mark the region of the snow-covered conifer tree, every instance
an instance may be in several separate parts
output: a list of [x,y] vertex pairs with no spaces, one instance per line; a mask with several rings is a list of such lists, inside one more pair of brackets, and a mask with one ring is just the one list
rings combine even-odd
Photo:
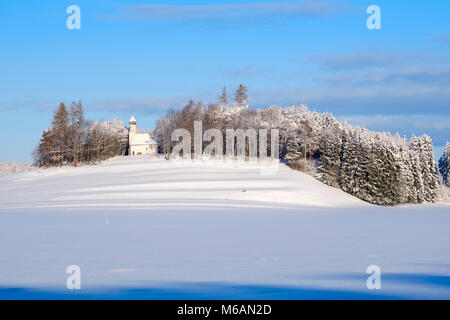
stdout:
[[358,164],[357,162],[356,139],[355,134],[353,130],[345,130],[343,134],[343,143],[341,157],[341,167],[339,180],[341,188],[346,192],[352,194],[354,193],[356,173]]
[[287,153],[285,157],[285,159],[289,164],[289,162],[293,162],[301,158],[302,156],[302,154],[299,146],[295,140],[296,139],[290,139],[287,144]]
[[436,200],[438,185],[438,180],[435,168],[432,140],[429,136],[425,135],[420,137],[413,136],[410,142],[412,150],[417,153],[420,163],[420,172],[422,176],[423,183],[424,189],[424,201],[429,202],[433,202]]
[[222,93],[219,98],[218,105],[223,106],[228,106],[228,95],[227,97],[226,87],[223,87]]
[[340,156],[342,145],[341,129],[337,126],[333,126],[325,130],[320,141],[319,146],[320,154],[318,172],[317,178],[321,181],[328,185],[335,187],[339,187],[339,182],[340,160]]
[[247,101],[248,101],[247,90],[248,90],[247,87],[241,84],[235,92],[235,96],[234,100],[235,100],[234,104],[234,108],[238,111],[244,108],[248,108]]
[[443,182],[444,185],[449,186],[450,174],[450,142],[447,142],[445,148],[444,153],[440,159],[439,160],[439,171],[442,176]]

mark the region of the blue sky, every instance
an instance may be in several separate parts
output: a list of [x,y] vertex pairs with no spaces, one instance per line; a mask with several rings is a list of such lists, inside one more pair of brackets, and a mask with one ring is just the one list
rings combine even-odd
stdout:
[[[338,118],[376,130],[385,130],[405,135],[429,133],[437,147],[443,146],[450,136],[450,1],[404,1],[398,0],[344,1],[130,1],[62,0],[18,1],[0,1],[0,142],[1,148],[0,161],[29,161],[42,132],[50,123],[53,111],[61,101],[83,100],[88,119],[97,120],[117,118],[126,122],[133,112],[142,128],[153,128],[156,119],[165,113],[168,108],[180,108],[191,98],[207,103],[215,101],[222,87],[226,85],[230,94],[241,82],[249,86],[250,106],[306,104],[312,109],[331,112]],[[366,7],[376,3],[381,9],[382,30],[368,30],[366,26]],[[81,30],[67,30],[66,25],[66,8],[73,3],[81,7]]]

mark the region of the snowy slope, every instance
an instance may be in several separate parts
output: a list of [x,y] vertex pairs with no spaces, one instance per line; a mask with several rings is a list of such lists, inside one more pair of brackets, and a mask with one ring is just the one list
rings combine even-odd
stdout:
[[278,173],[262,175],[259,167],[246,164],[225,164],[221,162],[207,161],[196,162],[168,161],[148,156],[140,157],[118,157],[100,165],[93,166],[58,168],[28,172],[18,175],[0,178],[0,201],[3,209],[24,208],[104,208],[105,206],[134,208],[179,207],[222,207],[226,206],[249,207],[290,207],[305,206],[336,207],[365,205],[363,202],[337,189],[326,186],[309,176],[280,165]]
[[[284,167],[275,175],[261,175],[260,171],[243,166],[221,166],[216,163],[187,164],[142,157],[113,159],[101,165],[33,171],[0,178],[0,298],[68,298],[87,297],[140,298],[365,298],[450,298],[450,207],[445,205],[430,205],[387,208],[368,205],[338,190],[327,187],[307,176]],[[82,290],[73,292],[66,289],[66,267],[77,264],[82,270]],[[377,264],[382,270],[382,290],[371,291],[366,288],[366,268]]]

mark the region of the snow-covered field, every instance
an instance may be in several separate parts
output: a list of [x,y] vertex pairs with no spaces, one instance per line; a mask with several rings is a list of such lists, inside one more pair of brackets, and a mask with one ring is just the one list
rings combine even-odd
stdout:
[[[100,165],[36,170],[0,177],[0,298],[98,298],[317,298],[450,298],[450,205],[428,205],[385,208],[369,205],[339,190],[328,187],[308,176],[283,166],[275,174],[261,174],[261,170],[247,165],[210,162],[174,162],[144,156],[115,158]],[[81,269],[82,290],[66,290],[66,267],[77,264]],[[381,269],[382,290],[368,290],[366,286],[366,267],[377,264]]]

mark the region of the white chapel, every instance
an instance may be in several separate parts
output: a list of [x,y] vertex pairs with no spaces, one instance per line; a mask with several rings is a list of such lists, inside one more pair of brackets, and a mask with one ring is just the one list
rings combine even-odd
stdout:
[[128,155],[146,155],[153,154],[157,153],[157,145],[155,141],[151,138],[149,133],[137,133],[137,122],[134,116],[132,116],[129,122],[129,144]]

